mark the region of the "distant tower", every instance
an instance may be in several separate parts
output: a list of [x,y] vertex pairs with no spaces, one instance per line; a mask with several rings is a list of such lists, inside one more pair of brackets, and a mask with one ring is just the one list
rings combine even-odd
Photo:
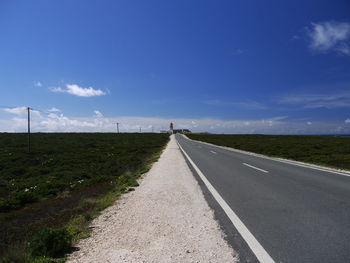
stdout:
[[170,130],[173,131],[173,123],[171,121],[170,126]]

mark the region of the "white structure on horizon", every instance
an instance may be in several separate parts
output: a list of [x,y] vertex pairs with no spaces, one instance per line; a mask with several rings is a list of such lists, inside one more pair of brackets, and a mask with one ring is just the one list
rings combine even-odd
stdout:
[[192,132],[188,129],[174,129],[174,124],[171,122],[169,126],[169,130],[160,130],[160,133],[167,133],[172,134],[179,133],[183,134],[190,133]]

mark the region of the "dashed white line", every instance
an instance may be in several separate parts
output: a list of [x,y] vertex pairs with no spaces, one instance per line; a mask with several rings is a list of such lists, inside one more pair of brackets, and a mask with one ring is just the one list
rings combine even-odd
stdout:
[[[321,171],[326,172],[337,174],[350,177],[350,172],[348,171],[342,170],[326,167],[322,167],[314,164],[306,163],[305,163],[298,161],[286,159],[274,157],[270,157],[265,155],[260,154],[241,150],[225,146],[221,146],[201,141],[196,142],[216,147],[230,151],[257,157],[274,161],[302,167]],[[190,141],[194,140],[190,139],[184,135],[182,135],[184,138]]]
[[207,179],[205,176],[195,164],[185,151],[183,149],[177,141],[179,147],[193,167],[196,171],[199,176],[213,196],[226,213],[228,217],[242,237],[246,242],[257,258],[261,263],[276,263],[248,229],[240,219],[221,196]]
[[211,150],[210,152],[214,154],[217,154],[217,152]]
[[243,163],[243,165],[247,166],[254,169],[258,170],[265,173],[269,173],[269,172],[260,168],[250,165],[246,163]]

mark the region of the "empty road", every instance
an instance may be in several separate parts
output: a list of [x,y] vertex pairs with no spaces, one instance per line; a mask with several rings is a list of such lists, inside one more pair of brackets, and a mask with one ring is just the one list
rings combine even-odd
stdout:
[[203,143],[190,140],[180,135],[175,135],[178,143],[197,168],[197,172],[202,173],[219,195],[219,199],[218,204],[226,203],[233,212],[229,215],[239,221],[235,226],[260,262],[350,262],[350,177],[345,175],[282,162],[275,160],[232,151]]

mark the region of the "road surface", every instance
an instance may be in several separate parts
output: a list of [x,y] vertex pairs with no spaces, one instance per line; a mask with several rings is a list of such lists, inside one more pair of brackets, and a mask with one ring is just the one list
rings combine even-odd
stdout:
[[[231,224],[242,236],[253,255],[257,256],[254,260],[264,262],[350,262],[350,177],[331,172],[296,165],[233,151],[191,140],[177,134],[176,139],[185,153],[191,160],[199,171],[217,192],[223,200],[217,204],[222,207],[222,202],[228,205],[232,212],[232,216],[236,216],[244,226]],[[246,261],[255,261],[250,259]]]

